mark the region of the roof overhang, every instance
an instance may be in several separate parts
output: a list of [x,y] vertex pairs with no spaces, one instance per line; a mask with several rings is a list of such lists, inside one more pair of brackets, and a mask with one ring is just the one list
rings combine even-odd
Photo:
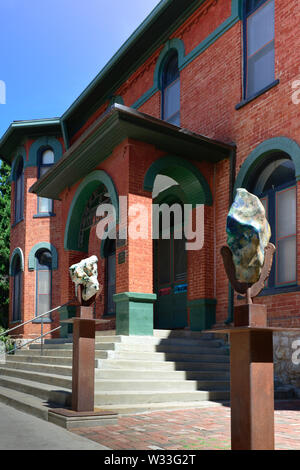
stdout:
[[98,109],[101,103],[105,102],[136,69],[141,65],[163,44],[167,41],[172,33],[197,9],[203,4],[205,0],[162,0],[153,10],[109,61],[94,79],[67,110],[62,116],[62,120],[71,138],[76,133],[90,115]]
[[61,134],[61,123],[60,118],[55,118],[51,119],[46,119],[22,121],[14,121],[9,127],[3,136],[0,140],[0,158],[9,164],[11,164],[13,153],[25,137],[32,138],[36,138],[40,136]]
[[114,148],[127,138],[148,143],[171,154],[199,161],[207,161],[214,163],[229,157],[235,146],[216,141],[170,124],[122,105],[116,104],[105,117],[100,118],[68,149],[60,160],[41,178],[30,188],[30,192],[52,199],[58,199],[64,189],[73,185],[92,171],[103,161],[110,156]]

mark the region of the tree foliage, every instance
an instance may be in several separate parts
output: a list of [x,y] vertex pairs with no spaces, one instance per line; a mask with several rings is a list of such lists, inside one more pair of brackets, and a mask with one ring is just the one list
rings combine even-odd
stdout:
[[9,179],[10,173],[10,168],[6,163],[2,162],[0,166],[0,325],[7,327],[8,321],[9,293],[9,268],[10,246],[10,208],[11,186]]

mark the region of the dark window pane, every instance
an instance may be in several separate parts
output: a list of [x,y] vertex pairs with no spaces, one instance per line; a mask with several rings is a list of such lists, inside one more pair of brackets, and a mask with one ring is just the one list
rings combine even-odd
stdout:
[[47,269],[51,270],[52,266],[52,256],[50,252],[51,251],[45,250],[37,253],[36,260],[36,269],[39,270],[43,270]]
[[107,314],[111,314],[115,313],[115,304],[113,300],[113,295],[115,294],[116,274],[116,257],[115,253],[111,254],[107,257]]
[[248,51],[248,57],[251,56],[258,51],[268,43],[274,39],[275,30],[274,17],[274,2],[272,0],[249,17],[247,21],[247,27],[248,37],[247,41]]
[[252,96],[269,85],[274,81],[275,77],[275,60],[274,41],[273,41],[248,59],[248,66],[247,89],[247,96],[250,97]]
[[168,239],[159,239],[158,242],[158,254],[159,276],[159,284],[161,285],[170,283],[170,240]]
[[164,98],[164,118],[165,120],[170,122],[170,120],[175,114],[179,114],[180,106],[180,81],[178,80],[173,83],[167,88],[165,89]]
[[163,76],[163,87],[166,87],[178,78],[179,78],[178,59],[178,58],[177,54],[174,54],[169,60],[166,65],[164,69]]
[[187,258],[186,254],[185,245],[186,242],[184,238],[182,239],[174,239],[174,281],[177,281],[186,280],[187,266]]
[[277,241],[277,255],[278,259],[277,266],[277,280],[278,284],[289,283],[296,281],[296,236],[290,236],[292,237],[285,238]]

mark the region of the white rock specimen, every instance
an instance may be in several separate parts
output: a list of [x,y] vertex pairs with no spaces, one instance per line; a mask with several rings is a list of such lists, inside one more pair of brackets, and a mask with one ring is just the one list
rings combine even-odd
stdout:
[[72,280],[75,284],[76,296],[77,294],[78,285],[83,285],[82,296],[83,300],[87,301],[96,294],[100,290],[100,286],[98,281],[98,277],[97,266],[98,260],[97,256],[93,256],[82,260],[78,263],[73,265],[69,268],[70,274]]
[[228,237],[227,241],[228,245],[232,252],[236,273],[237,280],[251,284],[257,282],[259,279],[264,262],[264,251],[270,240],[271,232],[269,224],[266,218],[264,207],[258,197],[248,192],[247,189],[239,188],[227,218],[227,225],[226,229]]

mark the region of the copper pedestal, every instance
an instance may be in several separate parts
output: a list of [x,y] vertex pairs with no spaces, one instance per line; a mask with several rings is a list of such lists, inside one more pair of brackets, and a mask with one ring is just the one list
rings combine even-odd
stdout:
[[273,353],[273,331],[296,331],[293,329],[267,327],[267,307],[259,304],[248,304],[235,307],[234,314],[234,327],[215,331],[230,334],[230,389],[231,411],[231,450],[274,450],[274,376]]
[[72,410],[79,412],[94,412],[94,400],[95,358],[95,330],[96,324],[102,322],[102,320],[93,320],[93,306],[79,306],[77,312],[77,316],[69,320],[63,322],[73,324],[73,348],[72,371]]

